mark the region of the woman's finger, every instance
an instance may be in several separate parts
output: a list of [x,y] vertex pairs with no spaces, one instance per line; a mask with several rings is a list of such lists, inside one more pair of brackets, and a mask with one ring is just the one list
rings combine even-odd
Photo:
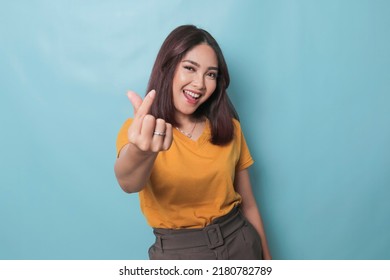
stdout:
[[151,115],[145,115],[142,122],[141,132],[139,136],[137,141],[137,145],[141,150],[146,151],[150,151],[150,146],[152,141],[154,128],[155,128],[155,118]]
[[139,117],[141,118],[149,114],[151,107],[155,98],[156,92],[155,90],[151,90],[145,97],[144,99],[138,108],[135,117]]
[[133,91],[128,91],[127,94],[128,98],[130,101],[133,107],[134,111],[134,117],[137,113],[137,112],[143,101],[141,97],[136,93]]
[[170,123],[166,123],[166,128],[165,132],[166,134],[163,143],[162,150],[168,150],[170,147],[172,143],[173,139],[173,134],[172,125]]
[[154,130],[153,133],[152,148],[151,146],[152,151],[157,152],[161,150],[162,148],[166,133],[166,122],[162,119],[157,119],[156,121],[156,125]]

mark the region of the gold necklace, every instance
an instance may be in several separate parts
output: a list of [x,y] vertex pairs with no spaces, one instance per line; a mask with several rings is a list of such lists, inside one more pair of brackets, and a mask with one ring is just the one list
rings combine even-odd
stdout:
[[190,133],[186,132],[182,130],[178,127],[176,126],[175,128],[180,132],[189,138],[192,138],[192,134],[197,124],[197,122],[195,122],[195,124]]

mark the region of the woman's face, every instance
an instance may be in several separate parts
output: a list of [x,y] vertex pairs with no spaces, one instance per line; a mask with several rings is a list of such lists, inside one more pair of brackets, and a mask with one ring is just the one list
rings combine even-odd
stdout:
[[201,44],[194,47],[188,51],[177,65],[173,79],[173,101],[176,112],[175,113],[177,119],[191,115],[195,112],[197,108],[209,98],[213,93],[217,85],[218,67],[218,62],[217,57],[213,49],[209,46],[205,44]]

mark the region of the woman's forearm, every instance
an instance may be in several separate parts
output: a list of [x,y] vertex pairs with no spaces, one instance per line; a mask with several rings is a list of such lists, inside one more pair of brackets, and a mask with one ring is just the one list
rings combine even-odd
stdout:
[[153,166],[153,165],[158,153],[146,153],[141,151],[136,147],[130,143],[122,148],[119,156],[116,160],[114,168],[115,174],[118,182],[121,187],[124,191],[128,193],[132,193],[140,191],[146,184],[150,176]]

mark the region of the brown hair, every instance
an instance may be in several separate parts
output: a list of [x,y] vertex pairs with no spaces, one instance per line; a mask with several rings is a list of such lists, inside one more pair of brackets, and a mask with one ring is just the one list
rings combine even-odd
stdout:
[[170,33],[163,43],[158,54],[150,76],[147,92],[153,89],[156,89],[156,99],[151,108],[151,114],[157,118],[161,118],[175,126],[178,124],[174,117],[175,108],[173,104],[172,89],[173,79],[177,65],[188,51],[199,44],[206,44],[210,46],[216,54],[218,61],[218,68],[217,85],[213,94],[194,112],[193,117],[198,119],[205,116],[209,119],[211,126],[211,143],[218,145],[223,145],[228,143],[233,139],[234,129],[232,118],[239,118],[226,92],[230,82],[228,70],[223,54],[217,42],[208,32],[193,25],[184,25],[176,28]]

